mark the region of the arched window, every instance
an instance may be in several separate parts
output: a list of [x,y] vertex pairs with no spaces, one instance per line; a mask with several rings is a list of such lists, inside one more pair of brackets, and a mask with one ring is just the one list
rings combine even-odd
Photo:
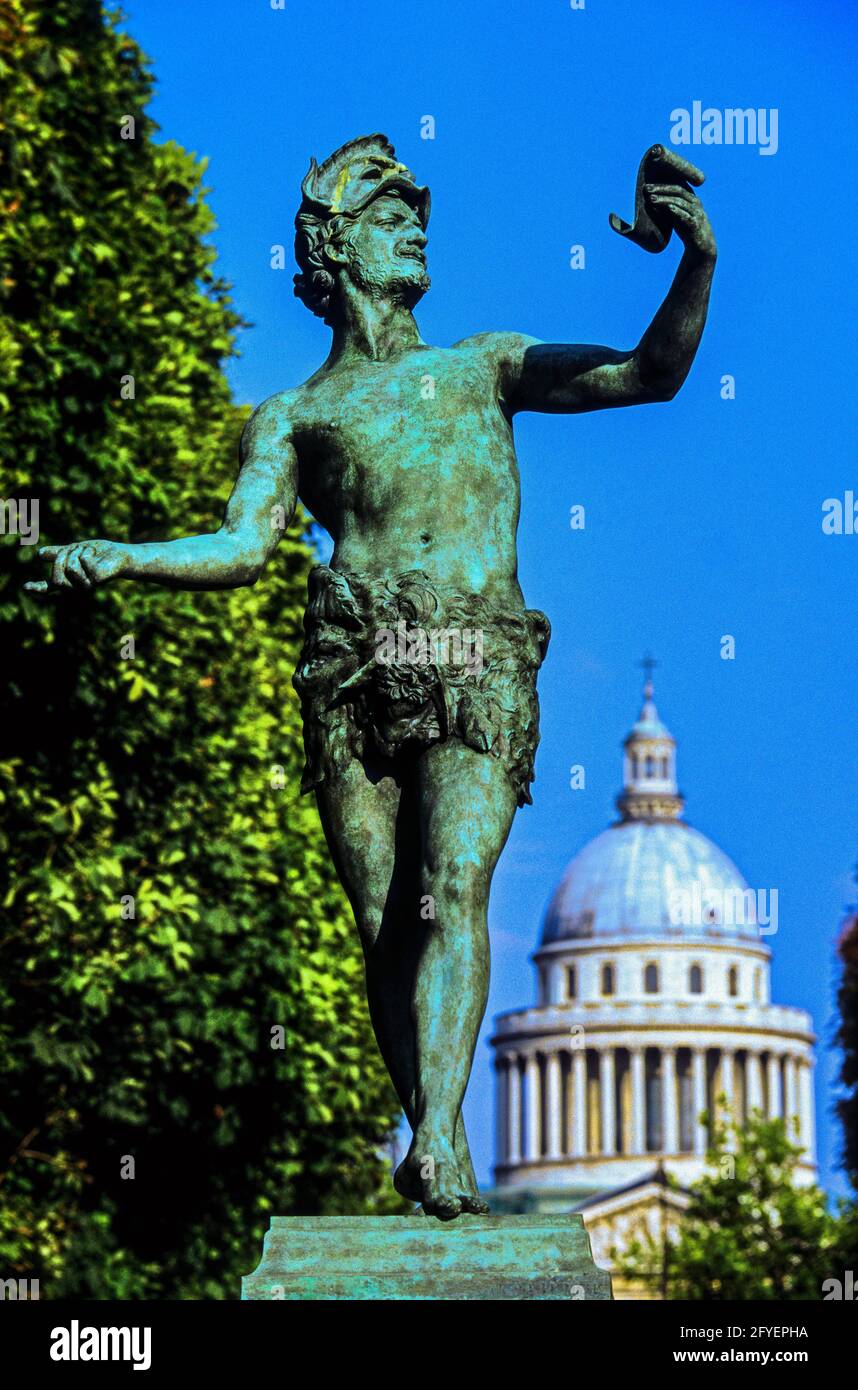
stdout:
[[639,767],[637,754],[632,754],[631,759],[632,777],[636,780],[639,775]]
[[652,963],[648,963],[645,968],[644,975],[644,989],[647,994],[655,994],[659,992],[659,985],[658,968],[656,964]]
[[571,965],[566,968],[567,999],[574,1000],[577,996],[577,974],[575,965]]
[[689,983],[690,993],[699,995],[703,993],[703,977],[702,970],[699,964],[693,964],[690,969],[690,976]]
[[738,968],[734,965],[730,965],[728,972],[728,992],[731,998],[738,996]]
[[601,970],[601,990],[603,995],[613,995],[615,988],[614,967],[610,964],[604,964]]
[[645,774],[647,778],[652,778],[654,774],[654,760],[652,756],[648,755],[645,761]]
[[666,780],[668,777],[668,761],[667,757],[662,757],[662,778]]

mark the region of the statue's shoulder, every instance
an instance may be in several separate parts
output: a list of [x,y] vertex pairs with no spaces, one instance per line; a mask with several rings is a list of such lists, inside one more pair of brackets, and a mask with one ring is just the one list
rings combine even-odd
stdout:
[[267,434],[273,432],[282,433],[288,430],[295,416],[298,395],[301,388],[277,392],[262,401],[252,412],[247,421],[245,431],[250,437],[262,433]]
[[507,398],[520,376],[527,350],[538,344],[539,340],[526,334],[510,331],[499,331],[476,334],[454,345],[454,350],[468,354],[471,360],[479,363],[483,370],[491,373],[494,387],[501,402]]
[[452,345],[454,350],[461,351],[491,362],[499,367],[504,367],[523,356],[527,349],[537,344],[540,340],[525,334],[512,331],[497,331],[474,334]]
[[294,391],[281,391],[267,398],[254,409],[245,423],[241,438],[239,453],[242,467],[251,461],[272,460],[279,458],[285,443],[289,442],[294,426]]

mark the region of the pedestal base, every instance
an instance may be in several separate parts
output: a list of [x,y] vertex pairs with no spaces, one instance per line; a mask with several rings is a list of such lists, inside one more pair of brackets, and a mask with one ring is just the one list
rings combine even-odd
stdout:
[[242,1300],[310,1299],[379,1300],[404,1299],[433,1300],[516,1299],[606,1300],[612,1297],[610,1275],[595,1266],[582,1216],[572,1214],[563,1216],[463,1216],[448,1224],[420,1215],[401,1217],[274,1217],[266,1235],[260,1267],[242,1280]]

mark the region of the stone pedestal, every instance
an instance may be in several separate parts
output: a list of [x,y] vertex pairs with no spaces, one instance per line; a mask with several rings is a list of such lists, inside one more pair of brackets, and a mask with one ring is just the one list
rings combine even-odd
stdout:
[[243,1300],[313,1299],[374,1300],[407,1299],[429,1300],[528,1299],[604,1300],[612,1298],[610,1275],[595,1266],[581,1215],[463,1216],[447,1224],[422,1215],[377,1217],[274,1217],[265,1237],[261,1265],[241,1281]]

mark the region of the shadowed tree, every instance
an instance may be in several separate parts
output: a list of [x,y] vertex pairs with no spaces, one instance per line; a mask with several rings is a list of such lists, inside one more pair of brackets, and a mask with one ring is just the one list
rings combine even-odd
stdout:
[[[365,1015],[360,954],[312,804],[298,795],[302,755],[298,703],[291,684],[311,555],[301,512],[261,584],[220,594],[187,594],[127,586],[39,602],[23,592],[35,552],[12,533],[0,539],[0,634],[6,669],[0,723],[0,830],[4,870],[0,967],[0,1267],[43,1280],[43,1296],[236,1297],[238,1276],[253,1265],[270,1212],[378,1210],[382,1146],[398,1112]],[[212,219],[201,184],[205,165],[172,142],[158,144],[145,109],[153,83],[139,48],[90,1],[1,0],[0,27],[0,437],[5,498],[38,499],[42,545],[99,533],[140,540],[216,528],[235,472],[237,441],[246,412],[233,406],[223,369],[241,323],[213,266]]]
[[835,1043],[844,1051],[839,1078],[846,1092],[837,1102],[837,1111],[843,1127],[843,1165],[854,1188],[858,1189],[858,914],[853,914],[846,920],[838,945],[838,953],[842,967],[837,999],[840,1019]]

